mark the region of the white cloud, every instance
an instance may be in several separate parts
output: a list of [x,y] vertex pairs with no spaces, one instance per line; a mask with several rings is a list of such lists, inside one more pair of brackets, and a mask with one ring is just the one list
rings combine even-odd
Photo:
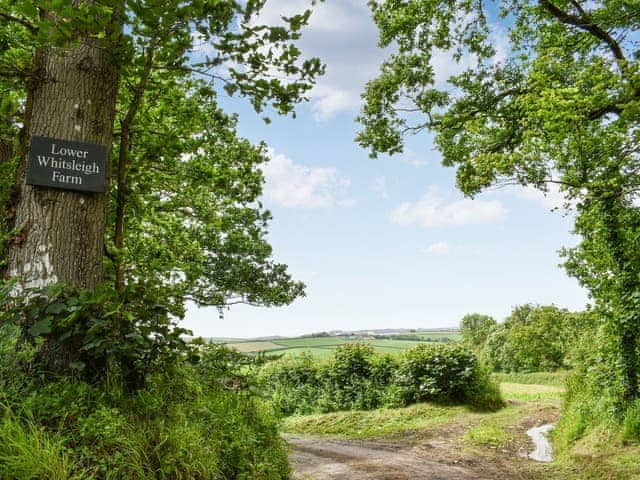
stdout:
[[268,149],[268,154],[270,161],[262,167],[265,177],[265,183],[264,194],[267,199],[279,205],[286,207],[303,207],[307,208],[328,207],[336,205],[343,206],[350,206],[354,202],[344,197],[351,181],[340,176],[336,168],[330,167],[308,167],[304,165],[294,163],[291,159],[281,154],[276,154],[273,149]]
[[439,194],[437,188],[430,188],[425,195],[416,202],[405,202],[400,205],[389,214],[389,218],[394,222],[404,226],[417,224],[426,228],[444,226],[478,224],[494,223],[502,221],[507,213],[506,208],[498,200],[486,201],[466,198],[449,202]]
[[426,247],[423,251],[424,253],[432,255],[445,255],[450,253],[451,249],[448,243],[441,241],[442,242],[437,242],[430,245]]
[[374,181],[372,186],[372,190],[376,193],[380,195],[384,199],[388,199],[389,195],[387,187],[387,181],[386,177],[382,176],[374,179]]
[[549,184],[547,192],[544,192],[531,186],[519,188],[517,194],[521,198],[534,201],[548,209],[561,209],[564,207],[565,199],[563,192],[561,192],[557,184]]
[[401,161],[404,163],[414,167],[420,167],[425,166],[428,162],[427,160],[421,157],[413,150],[407,147]]
[[[361,103],[361,95],[367,82],[378,75],[380,66],[395,48],[378,48],[379,33],[366,0],[347,0],[319,2],[312,6],[312,0],[279,0],[265,3],[259,17],[252,22],[270,25],[282,24],[282,16],[288,17],[311,8],[312,14],[297,43],[304,57],[319,57],[326,66],[326,74],[319,78],[314,88],[309,92],[311,108],[317,120],[323,121],[341,112],[359,110]],[[460,73],[477,62],[476,56],[470,54],[464,55],[458,63],[452,60],[453,51],[436,50],[433,54],[432,62],[436,76],[436,83],[441,89],[449,77]],[[507,55],[508,38],[502,27],[492,23],[491,41],[496,49],[495,61],[504,61]],[[470,15],[460,20],[461,22],[473,21]]]
[[[360,105],[360,96],[367,81],[376,76],[379,66],[389,52],[377,48],[378,32],[372,19],[366,0],[343,0],[318,3],[313,7],[313,12],[298,44],[304,55],[308,57],[317,56],[327,65],[326,74],[320,78],[310,94],[311,108],[318,120],[325,120],[340,112],[357,110]],[[278,24],[282,15],[289,16],[301,12],[310,7],[310,0],[279,0],[266,3],[258,21],[267,24]]]

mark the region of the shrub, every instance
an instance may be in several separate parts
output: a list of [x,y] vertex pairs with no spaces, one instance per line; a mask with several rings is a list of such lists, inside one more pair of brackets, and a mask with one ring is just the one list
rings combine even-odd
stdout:
[[419,345],[412,349],[405,352],[400,359],[395,378],[395,384],[398,390],[399,399],[404,405],[431,400],[440,402],[463,403],[476,404],[481,407],[485,402],[483,398],[475,398],[479,395],[495,395],[496,391],[491,391],[491,382],[488,375],[482,370],[474,354],[460,345],[439,344],[437,345]]
[[2,390],[2,401],[7,404],[8,413],[0,426],[0,480],[23,480],[38,478],[156,479],[250,479],[279,480],[289,477],[286,446],[278,433],[278,418],[270,407],[252,395],[251,386],[244,382],[229,382],[228,378],[243,378],[252,361],[245,356],[235,362],[235,356],[213,346],[200,348],[201,363],[193,365],[183,359],[164,364],[162,369],[155,368],[146,377],[145,387],[131,392],[115,373],[100,383],[89,383],[77,378],[46,376],[30,382],[20,370],[6,371],[3,366],[14,364],[9,359],[17,350],[7,348],[7,342],[13,342],[13,335],[0,335],[0,377],[7,388]]
[[161,369],[193,353],[183,336],[192,333],[178,326],[175,320],[169,313],[169,307],[160,303],[162,299],[154,298],[154,290],[136,290],[133,286],[125,293],[116,292],[113,287],[103,284],[94,291],[79,289],[63,284],[52,284],[40,289],[25,289],[18,295],[10,295],[12,284],[4,282],[0,284],[0,323],[18,326],[23,340],[27,340],[37,349],[28,366],[32,375],[53,374],[81,378],[90,383],[99,383],[105,381],[107,375],[116,372],[126,383],[129,390],[143,387],[146,375],[156,369]]
[[258,381],[267,397],[271,400],[276,410],[284,415],[312,413],[317,410],[317,402],[320,384],[319,375],[319,366],[310,355],[303,354],[295,357],[287,356],[266,364],[258,373]]
[[420,345],[406,352],[398,360],[389,355],[376,355],[370,345],[359,343],[339,346],[327,363],[318,364],[309,356],[283,358],[264,367],[260,374],[261,381],[278,410],[285,415],[344,410],[367,410],[385,406],[404,406],[423,401],[436,401],[452,403],[464,403],[477,408],[495,409],[501,406],[502,402],[497,385],[491,381],[488,371],[481,367],[473,353],[458,345]]
[[384,395],[384,390],[388,384],[389,372],[385,372],[385,364],[379,365],[371,345],[363,343],[355,343],[342,345],[336,348],[331,358],[320,370],[320,383],[322,388],[319,400],[320,409],[326,412],[340,410],[369,410],[381,406]]

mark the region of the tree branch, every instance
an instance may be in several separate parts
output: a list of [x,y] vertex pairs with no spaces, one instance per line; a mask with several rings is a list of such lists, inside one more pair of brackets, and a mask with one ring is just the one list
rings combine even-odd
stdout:
[[595,120],[599,119],[608,114],[612,114],[621,115],[623,110],[615,104],[609,104],[611,105],[606,105],[598,109],[592,111],[588,113],[588,120]]
[[[121,129],[119,153],[117,168],[117,189],[116,212],[114,240],[114,245],[118,252],[124,247],[124,221],[127,187],[127,170],[128,170],[131,127],[142,101],[153,66],[153,62],[157,40],[155,37],[150,40],[146,54],[145,63],[139,81],[134,90],[132,99],[125,117],[121,122]],[[115,263],[115,288],[119,293],[123,290],[125,280],[124,275],[125,273],[120,258]]]
[[32,33],[38,33],[38,28],[34,25],[26,20],[12,15],[4,12],[0,12],[0,18],[4,18],[6,20],[10,22],[17,23],[25,27]]
[[[574,26],[589,33],[599,39],[606,44],[618,62],[622,69],[627,61],[620,46],[616,40],[605,30],[590,21],[586,13],[578,4],[578,11],[581,12],[581,16],[571,14],[564,11],[559,8],[549,0],[539,0],[539,5],[561,22],[565,24]],[[571,3],[575,6],[575,2]]]

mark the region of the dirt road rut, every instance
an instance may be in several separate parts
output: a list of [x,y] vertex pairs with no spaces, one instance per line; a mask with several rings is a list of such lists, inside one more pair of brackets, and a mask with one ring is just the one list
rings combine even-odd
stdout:
[[446,441],[424,442],[412,445],[374,441],[341,440],[290,436],[286,438],[292,448],[290,460],[294,473],[293,480],[331,480],[335,479],[354,480],[521,480],[530,478],[521,473],[518,464],[527,461],[497,454],[491,457],[474,458],[465,454],[458,445]]

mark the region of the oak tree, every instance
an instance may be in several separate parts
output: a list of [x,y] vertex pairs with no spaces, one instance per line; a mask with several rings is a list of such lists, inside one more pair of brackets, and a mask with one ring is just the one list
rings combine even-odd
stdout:
[[[286,265],[275,262],[265,234],[270,215],[259,202],[263,181],[260,165],[266,161],[264,145],[255,146],[236,135],[235,118],[222,112],[218,95],[245,96],[258,114],[267,108],[279,114],[291,114],[324,69],[318,58],[304,59],[295,44],[309,18],[310,10],[283,19],[280,25],[263,25],[259,15],[266,1],[200,0],[186,2],[179,0],[0,0],[0,178],[2,269],[5,276],[17,282],[16,291],[43,288],[59,282],[92,292],[109,284],[120,298],[114,304],[131,302],[140,313],[140,300],[148,301],[148,311],[166,311],[181,317],[186,300],[221,308],[239,302],[261,305],[283,305],[304,294],[304,286],[290,277]],[[27,184],[26,174],[30,140],[34,135],[102,145],[109,149],[105,194],[49,188]],[[118,318],[104,333],[109,342],[130,338],[144,342],[157,338],[147,324],[142,331],[135,315],[125,314],[117,304]],[[62,332],[66,347],[51,345],[49,368],[66,368],[74,358],[86,332],[72,335]],[[22,326],[26,333],[52,332],[50,323]],[[57,303],[52,312],[77,312],[78,306]],[[165,319],[158,328],[169,333]]]
[[[405,135],[427,130],[435,133],[435,144],[442,154],[443,165],[457,168],[457,184],[464,193],[471,196],[494,184],[530,185],[544,191],[556,184],[576,211],[575,231],[583,238],[579,246],[565,251],[568,271],[587,287],[605,315],[618,356],[610,361],[621,365],[622,400],[628,402],[640,396],[638,384],[640,316],[640,251],[637,240],[640,229],[640,213],[637,204],[640,187],[640,51],[638,41],[640,6],[637,0],[594,1],[564,0],[520,0],[480,2],[461,0],[370,1],[382,46],[396,45],[395,52],[382,64],[380,76],[367,85],[358,141],[373,152],[401,153]],[[434,58],[438,55],[458,64],[458,72],[446,80],[437,79]],[[497,42],[504,44],[498,53]]]
[[[258,113],[269,104],[279,113],[290,113],[295,103],[302,100],[322,67],[317,59],[302,60],[295,43],[311,12],[283,19],[283,26],[263,26],[257,17],[265,1],[236,2],[232,1],[81,1],[71,0],[25,1],[3,0],[0,4],[0,59],[3,121],[0,130],[2,167],[17,160],[17,177],[13,192],[4,187],[5,221],[10,220],[12,231],[6,242],[5,271],[9,277],[19,279],[23,286],[39,286],[58,281],[85,288],[93,288],[104,280],[105,231],[110,230],[112,238],[106,240],[116,288],[124,288],[125,213],[130,185],[129,170],[146,168],[162,170],[163,165],[181,163],[186,155],[211,156],[216,146],[240,144],[255,157],[260,153],[230,133],[221,140],[205,132],[211,119],[211,131],[234,122],[217,110],[216,91],[247,96]],[[114,146],[115,158],[108,166],[110,187],[103,196],[27,185],[25,178],[29,140],[35,135]],[[187,113],[150,119],[151,109],[168,111],[183,102],[191,106],[192,124],[181,126]],[[253,203],[260,192],[261,178],[255,167],[259,162],[252,158],[243,166],[253,173],[251,194],[235,201]],[[157,151],[146,150],[146,160],[140,160],[136,147],[155,141]],[[265,212],[256,217],[257,224],[264,226]],[[222,198],[230,191],[220,188],[214,193]],[[231,162],[244,162],[239,153]],[[158,181],[154,194],[163,194]],[[107,230],[106,218],[114,225]]]

